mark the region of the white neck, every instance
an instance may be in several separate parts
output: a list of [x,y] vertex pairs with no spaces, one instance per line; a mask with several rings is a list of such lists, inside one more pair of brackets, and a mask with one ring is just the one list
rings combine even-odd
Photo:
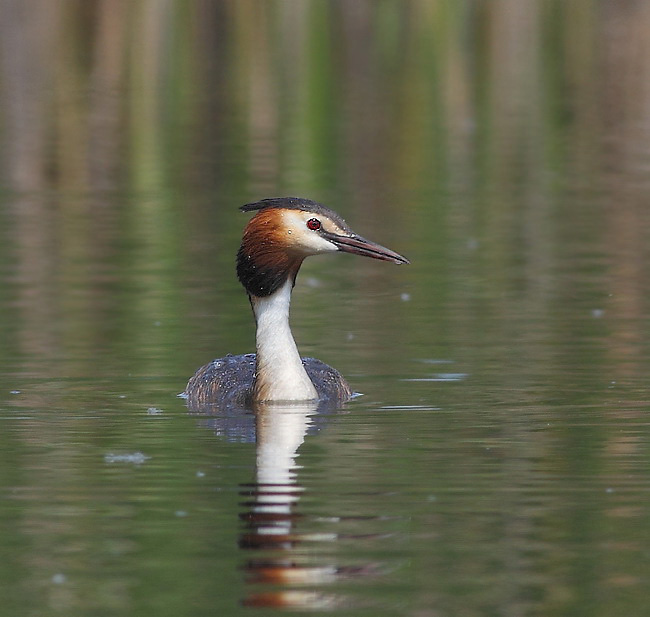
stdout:
[[269,296],[262,298],[251,296],[252,304],[257,326],[256,337],[256,348],[257,354],[256,377],[253,394],[256,401],[283,401],[310,400],[318,398],[316,390],[304,368],[289,326],[289,311],[293,281],[289,278],[280,289]]

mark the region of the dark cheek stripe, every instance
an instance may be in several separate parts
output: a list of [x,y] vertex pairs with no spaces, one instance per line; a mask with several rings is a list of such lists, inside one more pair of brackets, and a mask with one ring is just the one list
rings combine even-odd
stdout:
[[269,266],[263,267],[258,267],[247,253],[246,254],[241,247],[237,255],[237,273],[239,280],[245,288],[249,294],[259,297],[265,297],[270,295],[276,291],[286,282],[288,274],[286,268]]

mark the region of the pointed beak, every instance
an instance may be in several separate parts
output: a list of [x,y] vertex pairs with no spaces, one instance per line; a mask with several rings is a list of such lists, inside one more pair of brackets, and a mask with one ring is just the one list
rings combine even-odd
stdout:
[[328,233],[321,234],[330,242],[336,246],[340,251],[358,255],[391,262],[397,264],[410,264],[409,260],[403,256],[385,247],[357,235],[346,236]]

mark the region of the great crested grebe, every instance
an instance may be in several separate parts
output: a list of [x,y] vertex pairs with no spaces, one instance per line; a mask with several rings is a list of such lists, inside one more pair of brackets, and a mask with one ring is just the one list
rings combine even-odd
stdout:
[[337,213],[314,201],[295,197],[265,199],[239,207],[242,212],[257,212],[246,226],[237,256],[237,275],[248,294],[256,322],[256,354],[231,355],[215,360],[200,368],[188,382],[184,394],[191,407],[206,404],[247,404],[261,402],[324,400],[342,402],[351,398],[352,390],[338,371],[315,358],[300,358],[289,324],[289,311],[292,289],[302,262],[307,256],[339,251],[365,256],[398,264],[409,264],[405,257],[354,233]]

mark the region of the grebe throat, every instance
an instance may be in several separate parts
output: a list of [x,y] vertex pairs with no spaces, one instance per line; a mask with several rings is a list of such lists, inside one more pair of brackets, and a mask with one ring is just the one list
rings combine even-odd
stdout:
[[253,389],[253,398],[258,401],[289,401],[318,399],[318,394],[304,367],[289,325],[289,312],[293,282],[293,278],[289,277],[277,291],[265,297],[250,296],[257,326],[256,335],[256,374]]

